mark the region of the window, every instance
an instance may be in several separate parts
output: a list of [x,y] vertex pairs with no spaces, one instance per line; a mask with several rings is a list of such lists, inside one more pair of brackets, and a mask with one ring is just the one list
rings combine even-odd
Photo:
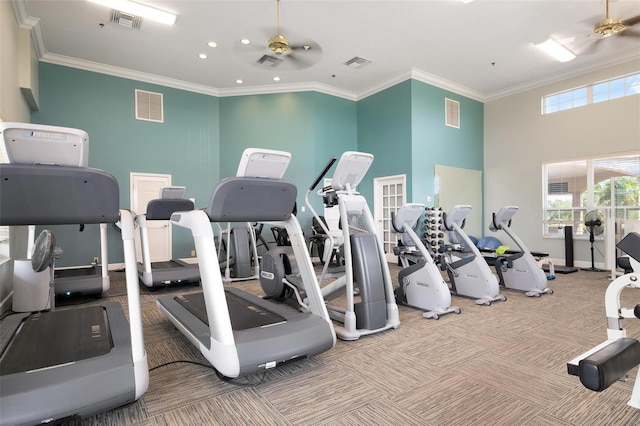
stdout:
[[546,237],[561,237],[565,226],[573,226],[574,235],[578,236],[588,234],[584,224],[584,217],[590,210],[600,210],[608,217],[609,211],[622,228],[627,224],[640,224],[640,154],[632,153],[625,155],[579,160],[566,162],[543,164],[544,186],[543,190],[544,214],[544,233]]
[[574,89],[550,95],[544,96],[542,100],[542,114],[548,114],[578,107],[593,103],[597,103],[626,96],[630,96],[640,93],[640,73],[621,77]]

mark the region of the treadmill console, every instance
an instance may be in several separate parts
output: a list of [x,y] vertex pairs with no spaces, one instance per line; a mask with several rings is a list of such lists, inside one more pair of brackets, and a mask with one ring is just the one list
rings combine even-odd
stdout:
[[19,164],[37,164],[82,167],[88,167],[88,134],[82,130],[71,128],[24,123],[0,123],[0,133],[2,137],[2,145],[3,153],[10,163]]
[[348,184],[354,190],[364,177],[371,165],[374,159],[373,154],[360,152],[348,151],[343,154],[338,163],[332,179],[332,185],[334,190],[338,191],[345,190]]
[[241,159],[236,175],[238,177],[253,177],[278,179],[282,178],[291,160],[291,154],[287,152],[274,150],[255,148],[247,148],[243,153]]
[[186,191],[186,187],[182,186],[173,186],[169,187],[161,187],[159,197],[161,199],[183,199]]

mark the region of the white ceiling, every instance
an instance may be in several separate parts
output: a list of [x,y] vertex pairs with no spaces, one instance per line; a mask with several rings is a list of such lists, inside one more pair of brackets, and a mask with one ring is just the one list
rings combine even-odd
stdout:
[[[295,53],[298,63],[285,56],[283,65],[273,69],[257,65],[255,61],[267,52],[267,40],[276,34],[276,0],[143,0],[147,4],[178,14],[175,26],[166,26],[145,19],[138,31],[109,21],[110,9],[84,0],[12,0],[18,21],[24,28],[34,28],[36,51],[41,60],[221,96],[306,90],[315,90],[357,100],[411,77],[484,101],[610,65],[640,58],[640,23],[619,36],[598,41],[590,35],[594,24],[605,18],[605,0],[478,0],[464,5],[460,0],[412,1],[282,0],[280,8],[281,32],[292,45],[312,44],[312,51]],[[532,46],[550,36],[562,41],[579,56],[572,61],[560,64]],[[610,0],[610,16],[625,20],[640,15],[640,0]],[[350,68],[343,64],[357,55],[373,62],[359,69]],[[253,43],[246,47],[238,41],[244,36]],[[206,46],[209,40],[217,41],[216,49]],[[208,59],[198,59],[198,53],[207,53]],[[282,79],[276,83],[272,78],[277,75]]]

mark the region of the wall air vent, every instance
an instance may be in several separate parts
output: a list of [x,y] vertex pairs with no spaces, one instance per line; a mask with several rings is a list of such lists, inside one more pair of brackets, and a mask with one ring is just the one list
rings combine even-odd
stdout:
[[140,120],[158,122],[164,122],[163,111],[163,95],[159,93],[155,93],[135,89],[135,109],[136,119]]
[[115,9],[112,9],[110,16],[110,21],[129,28],[140,29],[142,21],[142,17],[123,12]]
[[460,102],[445,98],[445,125],[451,127],[460,128]]
[[259,59],[258,58],[257,63],[263,65],[267,67],[274,68],[278,66],[279,64],[283,62],[283,60],[269,55],[264,55]]
[[360,57],[355,56],[357,57],[352,58],[343,64],[347,66],[354,69],[359,69],[371,63],[371,61]]

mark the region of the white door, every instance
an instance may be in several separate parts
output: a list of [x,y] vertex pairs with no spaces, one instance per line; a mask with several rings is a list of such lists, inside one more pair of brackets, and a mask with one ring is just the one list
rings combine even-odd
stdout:
[[[160,188],[164,187],[171,186],[171,175],[130,172],[130,204],[131,208],[135,214],[145,214],[147,204],[150,200],[159,198],[160,194]],[[169,221],[147,221],[150,256],[150,262],[169,261],[172,257],[172,253],[171,226]],[[136,232],[135,239],[137,261],[141,262],[141,248],[139,232]]]
[[383,243],[385,253],[389,262],[394,262],[398,259],[393,254],[393,249],[397,244],[397,234],[394,233],[391,223],[391,212],[395,213],[405,204],[406,194],[406,175],[397,175],[374,179],[374,219],[378,227],[378,233]]

